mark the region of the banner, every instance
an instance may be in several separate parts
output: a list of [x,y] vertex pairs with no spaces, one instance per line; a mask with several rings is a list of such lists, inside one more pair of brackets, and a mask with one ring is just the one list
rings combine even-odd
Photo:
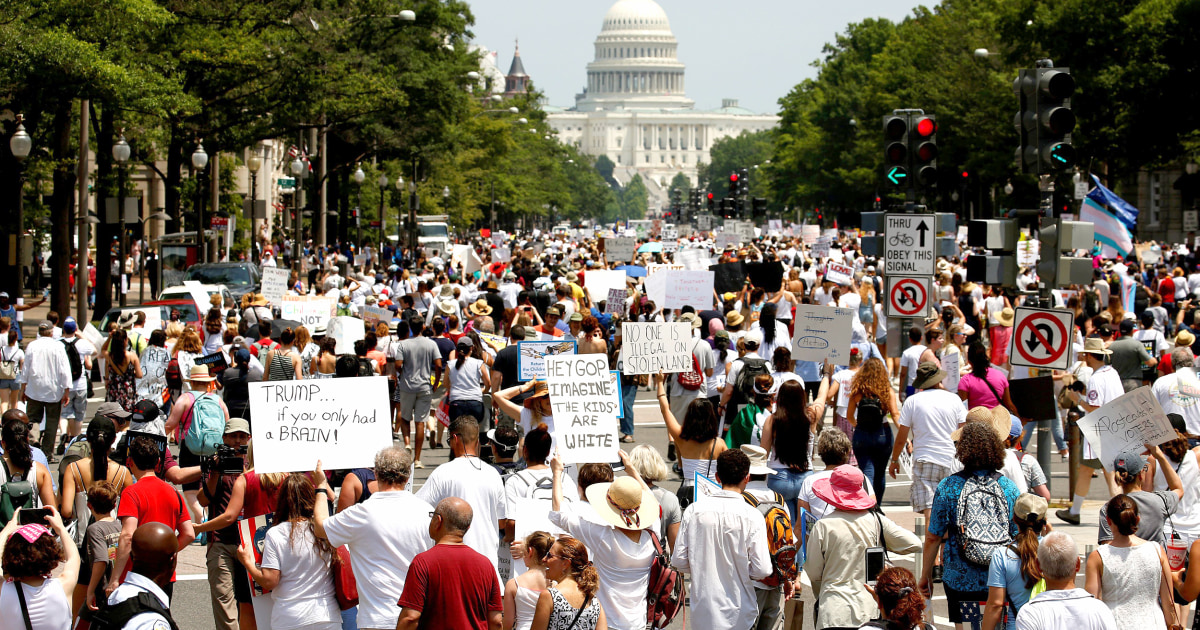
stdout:
[[854,272],[852,267],[836,263],[830,262],[827,266],[824,278],[839,285],[846,286],[851,286]]
[[298,296],[284,295],[280,307],[280,319],[297,321],[311,331],[317,327],[327,325],[332,315],[336,303],[333,297],[315,296]]
[[546,378],[546,359],[550,356],[575,354],[577,343],[572,339],[564,339],[556,341],[518,341],[518,381],[527,381]]
[[796,360],[817,361],[829,360],[835,365],[848,365],[849,359],[853,313],[852,309],[812,305],[797,305],[795,313],[795,325],[792,343],[792,358]]
[[555,427],[555,439],[561,459],[565,464],[596,463],[619,461],[618,413],[620,405],[617,401],[618,395],[609,371],[607,357],[601,353],[572,356],[551,356],[546,359],[547,382]]
[[1150,387],[1143,386],[1118,398],[1086,415],[1077,424],[1106,470],[1112,470],[1113,460],[1120,454],[1126,452],[1143,453],[1145,444],[1158,445],[1176,438],[1176,434]]
[[645,323],[623,322],[622,327],[622,344],[620,350],[620,359],[624,374],[629,375],[684,372],[691,370],[693,366],[691,350],[693,346],[692,327],[686,323],[663,323],[659,322]]
[[691,306],[700,311],[710,309],[713,303],[714,271],[668,270],[655,275],[648,276],[645,282],[647,294],[656,305],[664,309],[675,309]]
[[260,474],[275,472],[301,472],[314,470],[318,459],[328,471],[373,466],[375,455],[379,449],[392,443],[392,435],[387,378],[377,377],[249,382],[251,425],[255,454],[255,470]]
[[289,278],[289,270],[286,268],[272,267],[266,267],[262,269],[262,288],[261,292],[266,299],[273,305],[278,306],[282,306],[282,299],[287,290],[287,282]]

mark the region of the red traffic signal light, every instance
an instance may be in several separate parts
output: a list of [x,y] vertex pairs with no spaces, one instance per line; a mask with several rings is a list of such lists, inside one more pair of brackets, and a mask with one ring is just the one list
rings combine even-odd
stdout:
[[936,133],[937,129],[936,121],[932,118],[928,117],[921,117],[916,124],[916,133],[923,138],[927,138]]
[[708,200],[712,200],[714,199],[714,195],[712,192],[708,192],[710,193],[707,193],[707,198]]
[[965,170],[961,172],[961,176],[964,180],[965,179],[969,178],[969,172]]
[[730,182],[737,182],[739,178],[738,174],[736,173],[731,173],[730,176]]

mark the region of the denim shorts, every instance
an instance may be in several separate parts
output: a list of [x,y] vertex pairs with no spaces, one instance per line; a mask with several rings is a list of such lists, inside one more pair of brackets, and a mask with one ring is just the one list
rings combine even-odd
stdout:
[[0,382],[0,390],[19,390],[21,385],[18,379],[2,379]]

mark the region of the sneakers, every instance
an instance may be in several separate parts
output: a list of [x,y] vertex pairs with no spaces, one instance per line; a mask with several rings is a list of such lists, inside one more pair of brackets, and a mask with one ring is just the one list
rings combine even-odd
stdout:
[[420,459],[414,461],[413,466],[416,469],[423,469],[424,467]]
[[1067,523],[1074,525],[1080,525],[1080,519],[1079,515],[1074,515],[1069,510],[1061,509],[1056,511],[1057,518]]

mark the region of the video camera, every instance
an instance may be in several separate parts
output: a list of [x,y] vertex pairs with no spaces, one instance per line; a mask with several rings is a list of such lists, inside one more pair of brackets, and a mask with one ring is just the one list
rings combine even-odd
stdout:
[[244,472],[245,460],[244,456],[247,452],[247,446],[233,447],[222,444],[217,446],[216,454],[201,461],[202,474],[206,475],[210,472],[215,471],[221,475],[239,475]]

